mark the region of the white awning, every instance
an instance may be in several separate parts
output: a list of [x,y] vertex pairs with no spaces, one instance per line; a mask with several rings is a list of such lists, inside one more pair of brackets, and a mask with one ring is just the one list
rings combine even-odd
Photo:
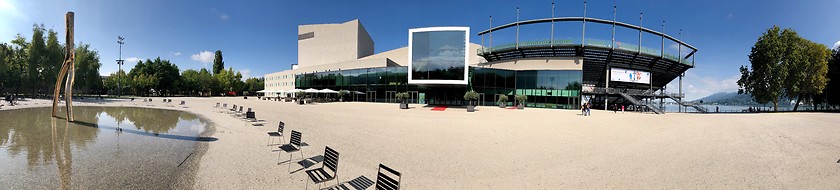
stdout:
[[323,90],[319,90],[319,92],[324,93],[338,93],[337,91],[329,89],[321,89]]

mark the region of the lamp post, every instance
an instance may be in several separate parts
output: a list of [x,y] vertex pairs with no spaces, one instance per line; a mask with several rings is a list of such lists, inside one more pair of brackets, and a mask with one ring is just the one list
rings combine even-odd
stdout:
[[124,63],[124,61],[121,56],[121,47],[124,43],[124,37],[118,36],[118,40],[117,42],[119,45],[119,59],[117,60],[116,61],[118,65],[119,69],[117,74],[118,76],[118,90],[117,88],[118,93],[118,97],[122,96],[121,95],[121,77],[120,72],[122,71],[121,68],[121,67]]

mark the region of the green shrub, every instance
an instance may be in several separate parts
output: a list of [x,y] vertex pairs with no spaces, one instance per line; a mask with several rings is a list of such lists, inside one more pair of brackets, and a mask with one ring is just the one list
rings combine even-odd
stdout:
[[519,94],[515,96],[515,99],[521,104],[525,104],[523,103],[527,100],[527,96],[523,94]]
[[498,100],[497,102],[501,103],[499,104],[503,103],[505,103],[509,100],[508,99],[507,95],[503,94],[499,94],[498,96]]
[[403,101],[409,98],[410,97],[408,93],[406,92],[400,92],[402,93],[397,93],[395,96],[395,98],[400,99],[398,100]]
[[466,92],[464,96],[464,99],[470,101],[477,100],[479,95],[479,94],[474,91],[475,90],[471,90],[467,92]]

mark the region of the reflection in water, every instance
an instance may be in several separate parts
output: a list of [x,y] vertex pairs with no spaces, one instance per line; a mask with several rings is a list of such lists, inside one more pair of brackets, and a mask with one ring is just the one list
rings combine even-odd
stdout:
[[[77,122],[68,122],[63,118],[52,118],[50,108],[37,108],[0,111],[0,177],[0,189],[30,189],[34,188],[59,189],[104,189],[122,188],[137,189],[169,187],[177,178],[173,177],[178,166],[194,149],[196,142],[215,141],[212,137],[197,137],[206,128],[207,123],[192,114],[177,111],[140,108],[106,107],[78,107],[74,112]],[[124,130],[116,130],[119,126]]]
[[64,135],[59,135],[56,123],[57,118],[51,118],[51,137],[52,150],[54,153],[56,165],[58,169],[59,173],[59,177],[61,184],[61,189],[70,189],[70,176],[72,165],[72,155],[70,151],[70,147],[67,141],[67,135],[70,128],[68,125],[68,122],[64,122],[64,128],[63,126]]

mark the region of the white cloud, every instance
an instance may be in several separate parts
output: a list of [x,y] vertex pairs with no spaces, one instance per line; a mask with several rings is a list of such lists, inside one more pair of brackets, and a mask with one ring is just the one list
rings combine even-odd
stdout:
[[214,60],[214,55],[212,52],[206,51],[202,51],[197,54],[195,54],[191,55],[191,59],[195,61],[203,62],[205,67]]
[[239,71],[242,75],[242,79],[243,81],[249,78],[251,78],[251,70],[249,69],[243,69]]
[[230,17],[226,14],[220,14],[222,15],[218,18],[223,21],[230,19],[228,18]]
[[141,58],[133,57],[129,57],[124,59],[125,61],[125,63],[136,63],[141,60],[144,60]]
[[838,49],[836,48],[840,47],[840,41],[837,41],[833,46],[832,50],[833,49]]
[[[690,71],[688,71],[683,79],[683,92],[686,96],[686,100],[693,100],[705,97],[712,94],[722,92],[734,92],[738,90],[737,82],[740,78],[740,73],[727,78],[722,79],[717,77],[703,76],[699,76]],[[668,93],[679,93],[679,80],[676,79],[667,85]]]
[[171,54],[175,56],[179,56],[183,53],[179,52],[175,52]]

